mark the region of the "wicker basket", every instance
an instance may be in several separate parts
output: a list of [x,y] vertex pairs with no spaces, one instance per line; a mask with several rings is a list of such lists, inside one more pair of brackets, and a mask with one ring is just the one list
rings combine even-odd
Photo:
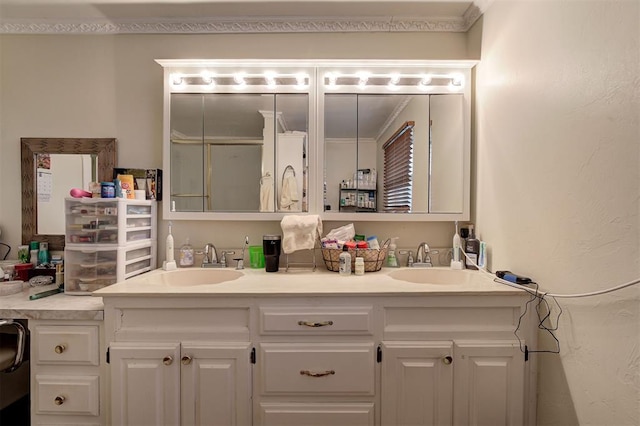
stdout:
[[[365,272],[372,272],[379,271],[382,267],[387,254],[389,240],[387,240],[380,249],[349,249],[348,252],[351,256],[351,266],[352,270],[355,270],[355,258],[360,257],[364,258]],[[339,257],[342,252],[342,249],[329,249],[323,248],[322,253],[324,262],[328,270],[335,272],[339,272]]]

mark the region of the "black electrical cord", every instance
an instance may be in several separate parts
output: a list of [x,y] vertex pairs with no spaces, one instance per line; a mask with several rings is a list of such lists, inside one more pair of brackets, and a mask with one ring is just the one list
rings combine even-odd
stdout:
[[5,246],[7,248],[7,252],[5,254],[3,258],[3,260],[6,260],[8,256],[11,251],[11,246],[7,244],[3,243],[0,242],[0,245]]
[[[522,314],[520,315],[514,334],[518,340],[520,349],[524,354],[537,353],[549,353],[560,354],[560,343],[554,332],[558,330],[559,320],[563,311],[560,305],[556,299],[552,297],[559,310],[558,314],[555,321],[555,327],[551,319],[552,310],[544,295],[538,292],[538,284],[534,282],[530,284],[535,286],[535,291],[528,290],[526,287],[522,287],[532,296],[525,304],[525,308]],[[537,299],[536,309],[536,312],[539,319],[537,329],[544,330],[552,337],[556,344],[556,350],[530,350],[527,346],[523,346],[522,340],[518,333],[521,326],[522,320],[528,312],[529,305]],[[541,307],[544,305],[546,313],[542,314]],[[549,326],[544,324],[549,320]]]

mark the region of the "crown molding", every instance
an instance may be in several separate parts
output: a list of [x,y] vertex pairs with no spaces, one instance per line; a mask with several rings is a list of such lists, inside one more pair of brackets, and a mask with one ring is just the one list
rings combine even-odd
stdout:
[[98,35],[121,34],[219,34],[242,33],[316,33],[339,32],[466,32],[481,15],[480,9],[472,4],[462,17],[307,17],[215,18],[197,19],[119,20],[107,21],[101,20],[65,21],[42,20],[38,21],[32,20],[27,21],[5,19],[0,22],[0,34],[89,34]]

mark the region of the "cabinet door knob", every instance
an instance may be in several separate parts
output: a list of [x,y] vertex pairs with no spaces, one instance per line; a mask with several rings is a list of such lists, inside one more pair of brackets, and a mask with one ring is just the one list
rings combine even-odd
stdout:
[[448,364],[446,365],[452,364],[453,358],[450,356],[444,356],[442,360],[444,364]]
[[165,356],[163,359],[163,364],[169,366],[167,365],[171,365],[173,361],[173,357],[169,356]]
[[65,397],[61,395],[57,396],[56,397],[54,400],[55,405],[59,405],[58,406],[63,404],[65,400]]
[[333,325],[333,321],[329,320],[329,321],[316,322],[306,321],[298,321],[298,325],[302,326],[313,327],[320,327],[329,326]]
[[62,354],[65,350],[66,349],[65,345],[56,345],[54,349],[54,351],[58,354]]
[[182,365],[189,365],[191,363],[192,359],[190,356],[186,355],[181,358]]
[[332,375],[336,374],[334,370],[329,370],[322,372],[312,372],[308,370],[301,370],[299,374],[304,375],[311,377],[322,377]]

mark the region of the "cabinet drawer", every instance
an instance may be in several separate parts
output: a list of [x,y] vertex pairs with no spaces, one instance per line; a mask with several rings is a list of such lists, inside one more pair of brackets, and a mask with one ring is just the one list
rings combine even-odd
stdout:
[[343,425],[358,425],[362,426],[369,425],[374,425],[374,403],[261,403],[260,408],[261,424],[265,426],[298,426],[302,425],[309,426]]
[[35,330],[35,344],[32,352],[35,357],[35,363],[40,364],[81,365],[91,365],[95,366],[99,365],[99,332],[97,326],[38,326]]
[[99,376],[76,376],[36,375],[35,380],[36,387],[35,408],[37,414],[55,414],[93,416],[99,416]]
[[257,361],[262,370],[262,394],[313,394],[374,395],[374,343],[352,344],[326,343],[302,344],[266,343],[261,345],[261,358]]
[[260,329],[262,334],[296,334],[300,335],[321,334],[350,334],[373,335],[373,308],[369,306],[359,307],[325,307],[321,308],[303,307],[264,307],[260,309]]

